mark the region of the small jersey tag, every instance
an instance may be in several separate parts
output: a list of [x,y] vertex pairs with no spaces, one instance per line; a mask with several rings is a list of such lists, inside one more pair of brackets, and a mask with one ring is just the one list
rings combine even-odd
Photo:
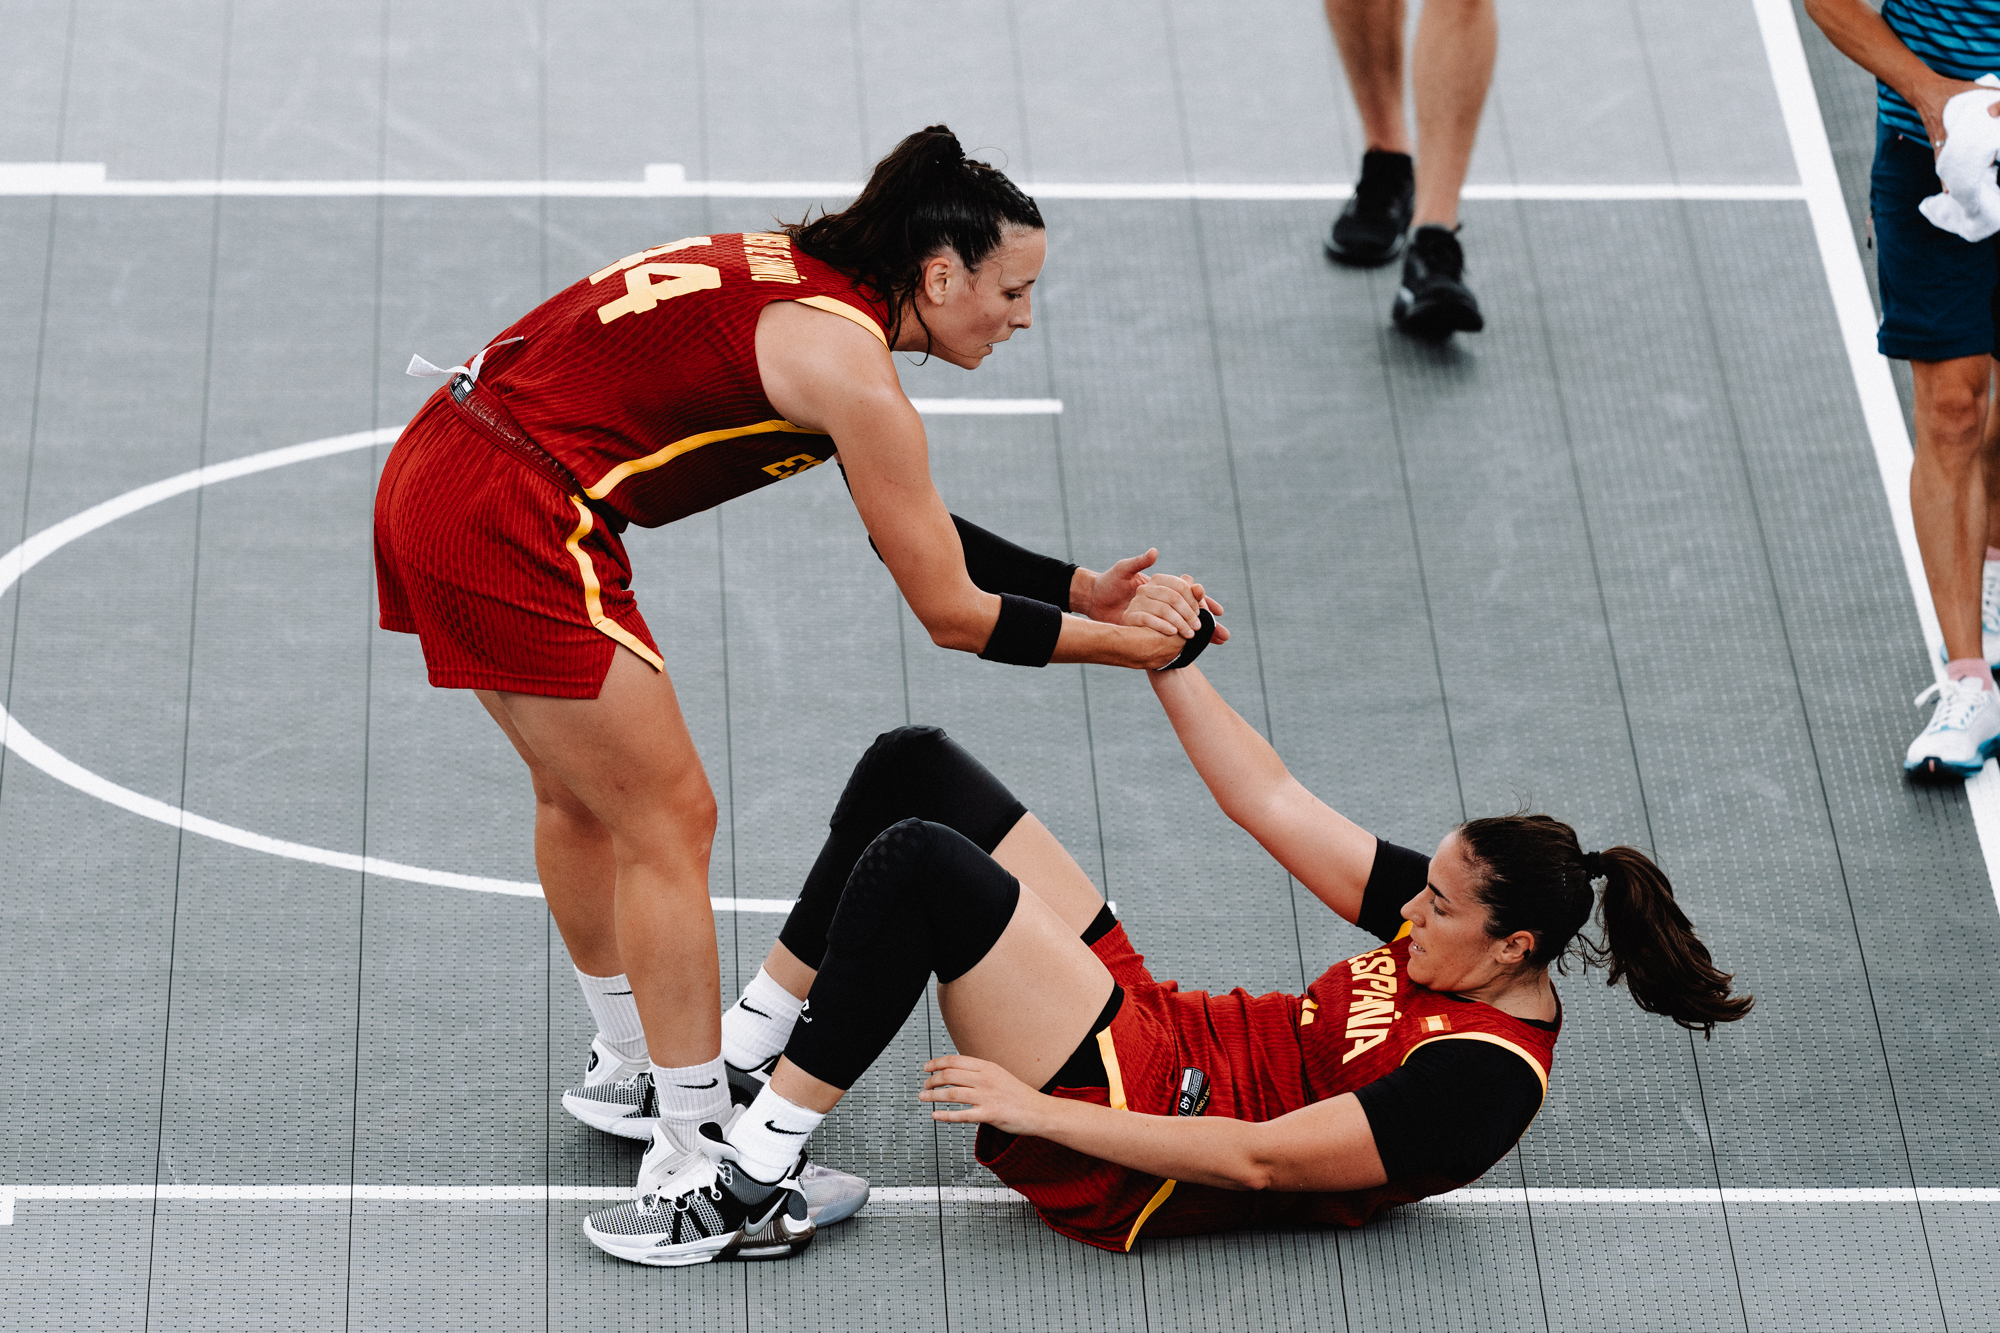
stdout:
[[1182,1069],[1176,1103],[1175,1115],[1181,1117],[1198,1117],[1204,1114],[1210,1095],[1209,1083],[1204,1071],[1190,1067]]
[[1448,1032],[1452,1029],[1449,1016],[1439,1014],[1425,1016],[1421,1021],[1420,1030],[1427,1033]]

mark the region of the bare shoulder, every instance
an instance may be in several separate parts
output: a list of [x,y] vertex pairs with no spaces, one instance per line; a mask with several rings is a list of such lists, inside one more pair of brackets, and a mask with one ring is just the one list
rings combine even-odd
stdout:
[[868,403],[885,410],[895,403],[910,411],[887,349],[875,332],[838,313],[788,300],[768,303],[759,314],[755,338],[758,366],[768,400],[791,422],[816,429],[833,429],[839,418]]

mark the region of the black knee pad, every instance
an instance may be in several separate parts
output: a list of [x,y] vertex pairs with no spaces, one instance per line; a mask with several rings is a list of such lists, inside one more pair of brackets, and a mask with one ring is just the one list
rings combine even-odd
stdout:
[[880,734],[855,768],[829,822],[833,831],[872,838],[900,819],[917,818],[943,824],[960,832],[983,851],[990,853],[1028,810],[980,761],[936,726],[912,725]]
[[935,973],[942,984],[955,981],[983,959],[1010,922],[1019,900],[1019,882],[965,836],[944,825],[912,818],[892,824],[867,847],[849,879],[828,931],[828,950],[880,956],[886,950],[920,954],[927,974]]
[[788,1042],[786,1055],[806,1073],[845,1090],[886,1048],[921,998],[933,972],[945,983],[958,979],[985,957],[1010,922],[1021,893],[1018,881],[960,833],[936,823],[905,818],[873,840],[854,867],[827,932],[825,950],[803,1017]]

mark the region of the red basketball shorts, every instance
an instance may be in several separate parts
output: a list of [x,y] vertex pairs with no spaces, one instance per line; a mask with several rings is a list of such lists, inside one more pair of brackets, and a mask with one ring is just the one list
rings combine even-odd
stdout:
[[432,686],[491,689],[567,698],[596,698],[618,646],[626,647],[658,670],[665,666],[629,589],[630,567],[623,543],[602,518],[546,477],[504,451],[463,419],[440,390],[404,429],[385,466],[376,497],[374,537],[381,627],[419,635]]
[[[1171,1196],[1175,1183],[1096,1159],[1045,1139],[1009,1135],[982,1124],[974,1146],[977,1159],[1008,1185],[1028,1198],[1047,1225],[1072,1239],[1114,1251],[1129,1251],[1146,1220]],[[1153,979],[1120,925],[1090,946],[1125,991],[1125,1001],[1110,1026],[1098,1035],[1109,1088],[1055,1089],[1052,1095],[1156,1115],[1172,1115],[1182,1063],[1170,997],[1176,993],[1175,983],[1160,984]]]

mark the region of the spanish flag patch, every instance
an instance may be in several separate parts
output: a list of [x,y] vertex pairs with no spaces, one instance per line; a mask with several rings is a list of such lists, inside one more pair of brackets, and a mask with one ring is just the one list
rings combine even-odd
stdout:
[[1448,1016],[1437,1014],[1424,1017],[1421,1024],[1421,1030],[1427,1033],[1447,1032],[1451,1030],[1451,1025]]

